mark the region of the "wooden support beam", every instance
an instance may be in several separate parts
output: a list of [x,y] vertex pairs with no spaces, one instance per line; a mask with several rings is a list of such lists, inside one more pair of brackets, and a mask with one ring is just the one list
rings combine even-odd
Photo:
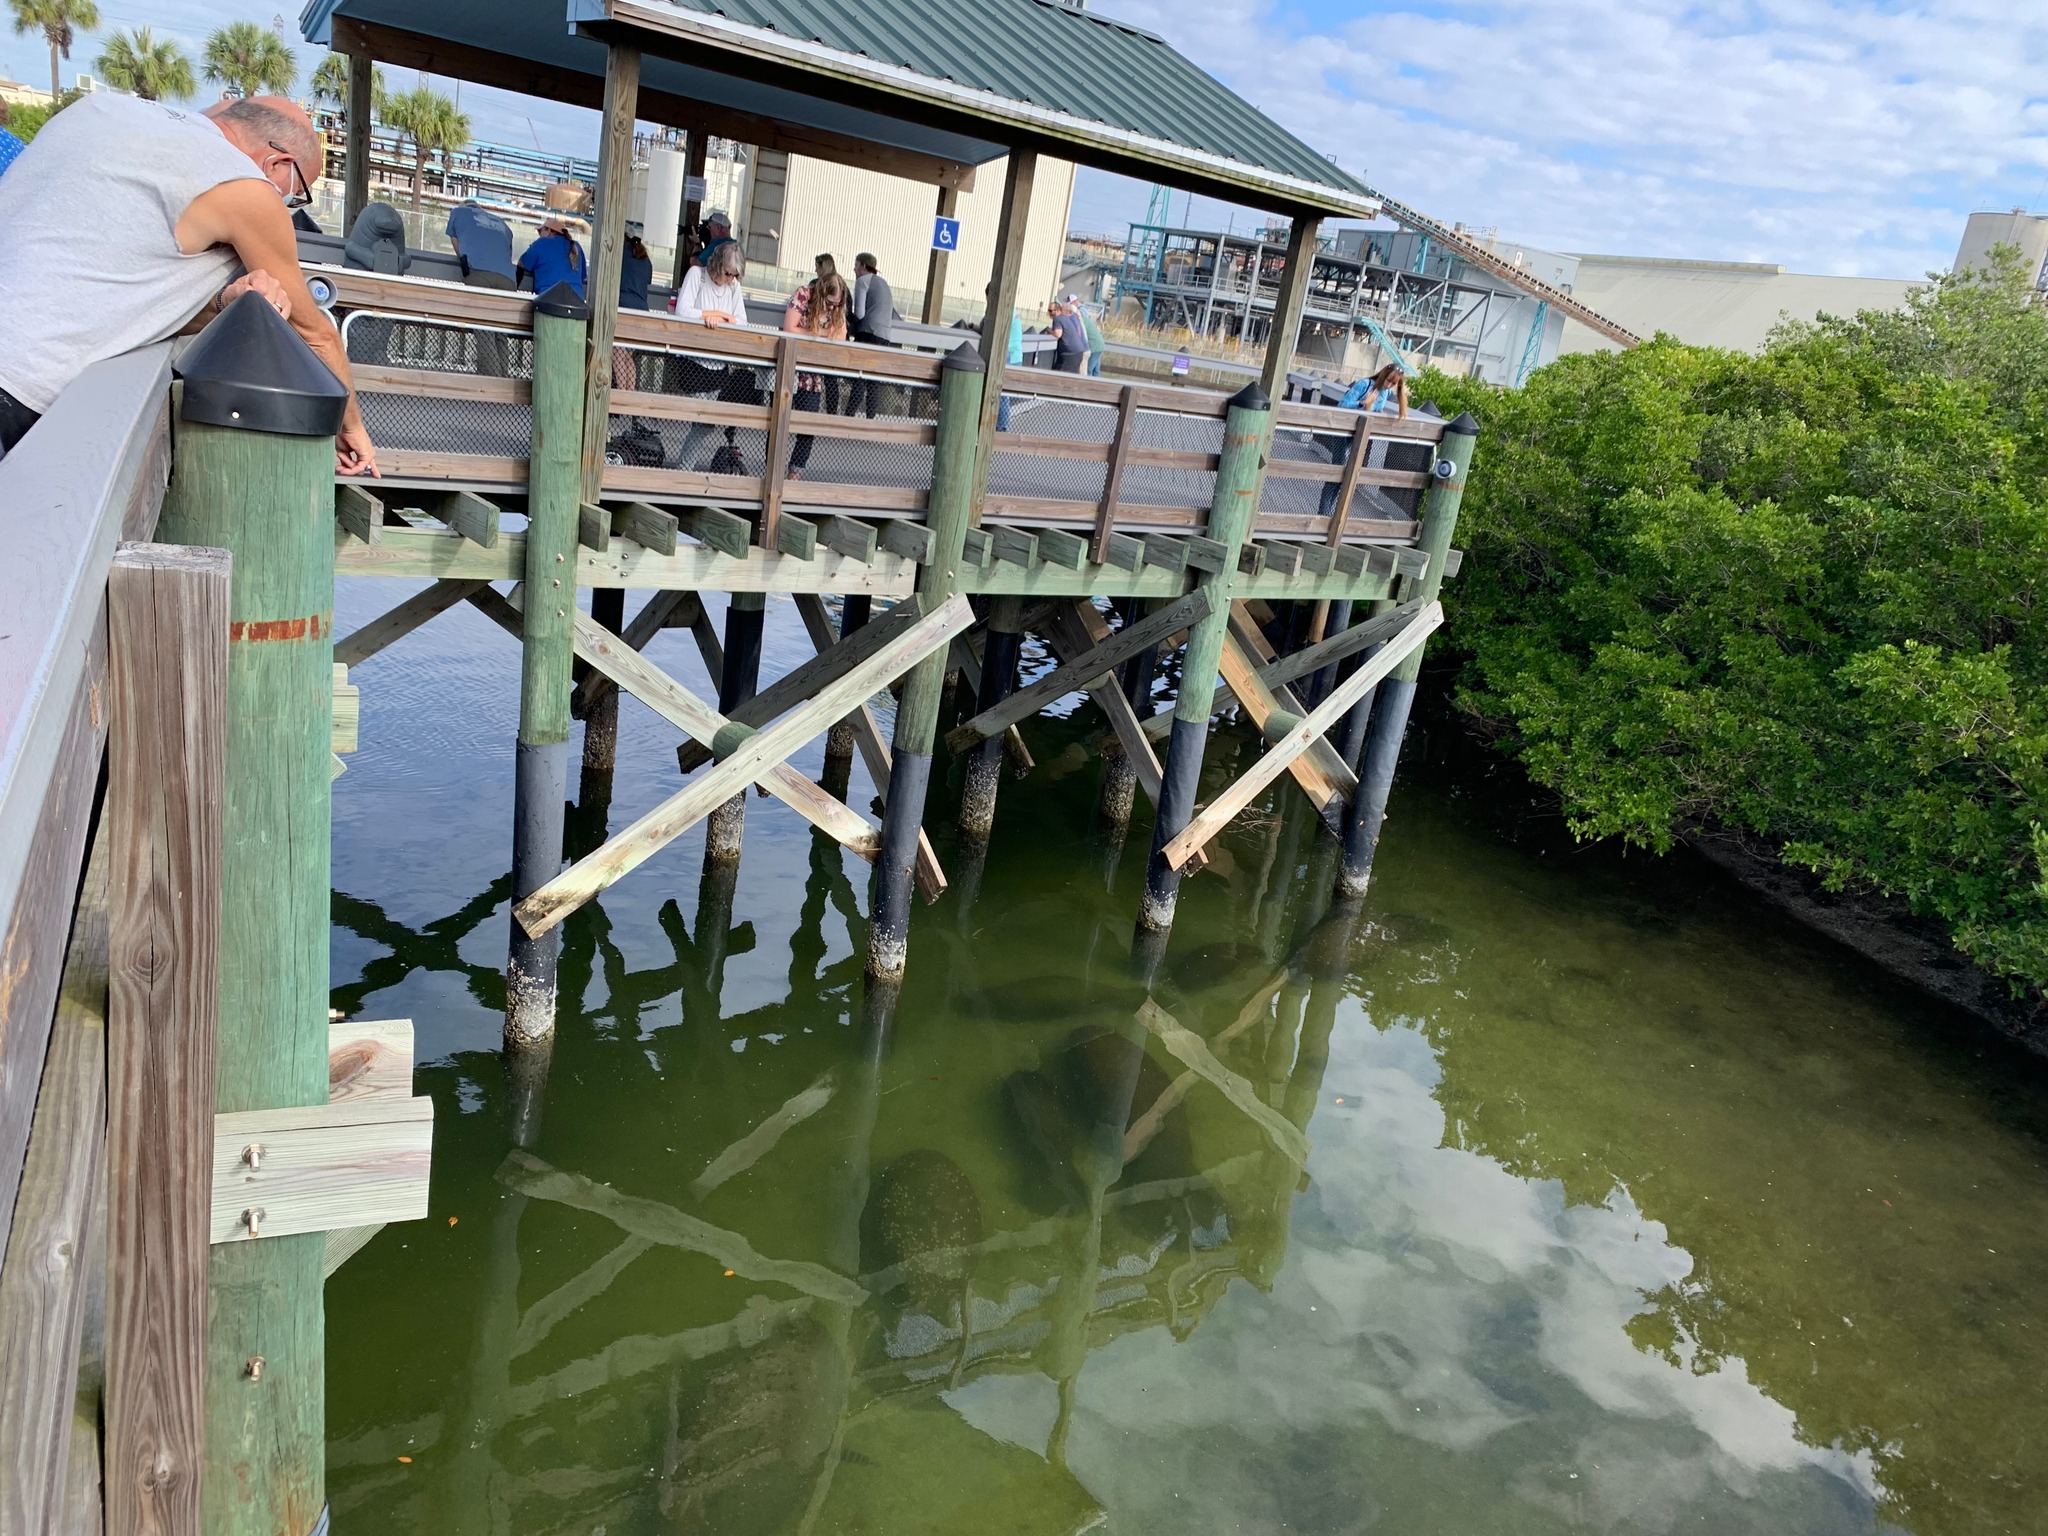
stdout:
[[1036,564],[1040,558],[1039,543],[1036,535],[1014,527],[998,526],[991,531],[992,551],[996,559],[1021,566],[1028,569]]
[[610,547],[612,517],[610,513],[601,506],[585,502],[579,506],[579,545],[598,553],[605,553]]
[[1085,687],[1178,630],[1198,622],[1209,613],[1211,598],[1206,590],[1197,590],[1088,648],[995,706],[957,727],[945,737],[948,748],[957,754],[1042,710],[1055,699]]
[[[576,655],[691,736],[709,746],[727,722],[725,717],[640,657],[615,636],[579,613],[572,631]],[[872,859],[877,837],[873,825],[785,763],[766,769],[756,782],[836,840]],[[516,637],[521,631],[520,593],[507,598],[486,587],[469,601]]]
[[385,520],[384,503],[358,486],[350,483],[337,483],[334,491],[336,520],[342,528],[367,544],[380,544]]
[[99,1457],[95,1419],[76,1415],[82,1342],[95,1289],[105,1270],[106,1018],[108,1003],[108,870],[112,822],[103,816],[70,917],[61,981],[0,1275],[0,1467],[0,1532],[13,1536],[81,1532],[99,1526],[67,1506],[67,1470],[88,1448],[96,1471]]
[[344,50],[337,39],[336,50],[345,51],[348,59],[348,91],[345,120],[347,131],[344,165],[343,233],[353,230],[357,218],[368,204],[371,174],[372,132],[375,98],[375,61],[368,48],[358,44],[351,50]]
[[224,550],[135,544],[118,551],[109,579],[110,669],[107,1105],[108,1247],[106,1529],[200,1535],[206,1432],[209,1278],[205,1220],[215,1092],[222,944],[223,813],[228,756],[230,558]]
[[[911,627],[892,644],[764,731],[745,734],[717,766],[516,906],[515,918],[529,935],[545,933],[736,793],[770,772],[848,710],[970,626],[974,616],[965,598],[955,597]],[[593,666],[612,668],[633,654],[606,656],[601,638],[587,658]],[[645,697],[627,674],[633,669],[621,666],[614,676],[638,696]]]
[[[745,558],[752,538],[752,529],[748,520],[723,509],[708,507],[678,508],[673,516],[684,531],[701,544],[735,558]],[[672,539],[667,553],[674,553]]]
[[495,548],[499,534],[499,510],[495,504],[471,492],[458,490],[431,499],[425,510],[454,529],[470,542],[482,548]]
[[1138,390],[1135,385],[1125,385],[1119,398],[1118,415],[1111,442],[1102,495],[1100,499],[1090,557],[1096,564],[1109,563],[1115,512],[1132,449],[1137,410]]
[[[1117,675],[1112,672],[1094,679],[1087,690],[1089,698],[1108,718],[1114,735],[1135,776],[1136,785],[1156,807],[1162,790],[1162,766]],[[1069,600],[1048,622],[1047,634],[1058,654],[1079,655],[1114,638],[1091,600]],[[1116,634],[1132,634],[1136,625]]]
[[819,541],[836,552],[866,564],[873,564],[879,536],[874,525],[835,514],[825,520],[819,530]]
[[1260,543],[1257,547],[1263,554],[1265,567],[1289,576],[1293,575],[1301,568],[1301,555],[1297,544],[1273,541]]
[[796,371],[795,336],[783,335],[777,339],[762,484],[761,546],[768,549],[780,549],[777,531],[788,474],[791,448],[791,419]]
[[598,176],[594,191],[593,230],[585,290],[590,312],[585,364],[580,463],[582,502],[601,500],[610,428],[613,350],[618,318],[628,200],[631,194],[641,63],[640,47],[620,35],[608,34],[604,40],[606,59],[601,107]]
[[805,560],[815,558],[819,532],[817,524],[809,519],[785,511],[778,517],[775,548],[781,553]]
[[421,1219],[427,1214],[434,1106],[430,1097],[385,1098],[373,1096],[317,1105],[219,1114],[210,1126],[210,1241],[217,1245],[267,1241],[280,1237]]
[[[774,683],[726,712],[728,721],[759,729],[837,680],[895,640],[921,617],[915,599],[907,599],[877,616],[846,639],[833,644]],[[680,770],[687,774],[717,759],[709,745],[690,740],[677,750]]]
[[1343,477],[1339,484],[1338,496],[1331,515],[1326,543],[1333,549],[1342,545],[1352,503],[1361,472],[1369,455],[1372,419],[1369,415],[1361,415],[1355,426],[1349,445]]
[[1036,151],[1014,148],[1008,159],[979,350],[985,371],[979,412],[973,480],[969,498],[970,515],[977,523],[986,496],[995,445],[1012,317],[1018,305],[1023,273],[1028,219],[1037,164]]
[[462,601],[487,583],[467,580],[443,580],[413,595],[336,643],[334,649],[334,662],[346,666],[356,666]]
[[1223,574],[1230,562],[1230,548],[1221,541],[1202,535],[1187,535],[1184,540],[1188,567],[1199,572],[1217,575]]
[[[1301,568],[1312,575],[1328,575],[1334,567],[1335,553],[1326,545],[1301,543],[1293,546]],[[1320,639],[1321,635],[1317,633],[1315,638]]]
[[1336,547],[1333,551],[1334,568],[1344,576],[1354,578],[1364,575],[1367,565],[1367,550],[1362,546],[1346,544]]
[[347,667],[338,661],[334,666],[333,708],[331,721],[330,750],[337,754],[356,752],[358,746],[360,719],[360,689],[347,682]]
[[[878,794],[885,804],[892,773],[892,754],[865,700],[848,715],[854,734],[855,743]],[[920,827],[913,875],[920,893],[928,904],[937,900],[947,887],[947,880],[927,834]],[[794,600],[815,649],[821,654],[832,649],[836,642],[823,600],[814,594],[796,594]]]
[[964,564],[984,569],[993,557],[993,541],[990,534],[978,528],[970,528],[965,531],[962,558]]
[[625,505],[615,516],[615,533],[659,554],[671,556],[676,553],[676,535],[685,518],[702,515],[709,509],[698,509],[694,512],[675,513],[640,502],[633,502]]
[[1130,572],[1138,571],[1146,561],[1146,547],[1142,539],[1111,531],[1102,542],[1100,563]]
[[1258,576],[1265,568],[1268,550],[1266,546],[1255,542],[1247,541],[1239,548],[1237,566],[1238,572],[1245,576]]
[[1268,661],[1258,669],[1258,677],[1269,688],[1278,689],[1387,638],[1401,629],[1422,606],[1418,600],[1351,627],[1314,646]]
[[1042,527],[1034,530],[1040,556],[1048,563],[1078,571],[1089,561],[1090,542],[1074,534],[1056,528]]
[[1363,694],[1389,674],[1443,622],[1440,605],[1431,602],[1359,670],[1333,690],[1329,698],[1264,753],[1255,765],[1192,819],[1162,850],[1167,863],[1177,870],[1183,870],[1194,855],[1349,710]]
[[1186,539],[1157,534],[1141,535],[1145,563],[1178,575],[1189,568],[1189,544]]
[[1287,396],[1288,375],[1297,344],[1317,249],[1316,236],[1320,220],[1312,215],[1296,214],[1291,222],[1283,272],[1271,319],[1267,350],[1263,357],[1259,385],[1270,401],[1277,403]]
[[[927,282],[921,320],[928,326],[942,325],[945,293],[948,278],[949,252],[934,243],[928,262]],[[936,219],[954,219],[957,214],[959,192],[953,187],[941,186],[937,192]]]
[[925,524],[904,519],[891,519],[881,524],[879,532],[879,547],[921,565],[926,563],[933,557],[934,537],[929,527]]

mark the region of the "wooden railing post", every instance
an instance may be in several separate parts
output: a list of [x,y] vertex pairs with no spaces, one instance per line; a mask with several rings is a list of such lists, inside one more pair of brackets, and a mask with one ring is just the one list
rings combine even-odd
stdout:
[[[267,302],[252,293],[233,304],[187,351],[172,476],[158,532],[163,541],[224,548],[233,556],[228,643],[216,1108],[224,1113],[327,1103],[331,820],[332,622],[335,497],[333,438],[348,394]],[[203,1524],[208,1536],[297,1536],[316,1527],[325,1505],[324,1235],[316,1232],[221,1244],[211,1250]]]
[[[912,883],[947,658],[943,647],[921,660],[906,676],[898,711],[880,854],[875,867],[866,971],[870,977],[886,981],[899,980],[905,969]],[[928,515],[933,542],[930,560],[918,572],[918,593],[928,614],[958,592],[965,538],[973,507],[978,438],[983,420],[983,359],[972,346],[964,344],[946,357],[941,369],[937,439]]]
[[1252,527],[1271,430],[1272,408],[1269,396],[1254,383],[1231,399],[1206,536],[1225,547],[1221,570],[1202,575],[1213,600],[1207,613],[1189,633],[1155,820],[1153,849],[1139,915],[1140,932],[1163,935],[1172,925],[1181,877],[1162,852],[1192,817],[1230,610],[1230,593],[1242,546]]
[[[1339,898],[1357,897],[1367,889],[1393,778],[1422,664],[1422,649],[1418,646],[1375,690],[1356,790],[1346,824],[1345,851],[1336,882]],[[1426,494],[1417,543],[1429,562],[1416,591],[1406,595],[1425,604],[1434,601],[1440,589],[1478,431],[1477,421],[1467,412],[1446,426],[1433,483]]]
[[117,552],[108,588],[111,688],[105,826],[109,851],[108,1262],[105,1502],[108,1531],[200,1536],[205,1455],[209,1242],[222,915],[222,874],[231,561],[226,550],[137,543]]

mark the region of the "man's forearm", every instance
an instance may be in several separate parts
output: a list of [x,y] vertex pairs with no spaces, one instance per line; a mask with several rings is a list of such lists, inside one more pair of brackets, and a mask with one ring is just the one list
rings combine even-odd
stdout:
[[350,367],[339,332],[323,312],[315,309],[310,324],[293,323],[295,329],[349,391],[345,419],[350,425],[361,426],[361,414]]

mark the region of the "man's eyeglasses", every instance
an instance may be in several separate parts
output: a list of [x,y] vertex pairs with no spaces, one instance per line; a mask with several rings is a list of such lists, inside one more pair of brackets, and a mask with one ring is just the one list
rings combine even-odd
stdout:
[[292,170],[292,176],[296,189],[283,195],[285,206],[290,209],[299,209],[309,206],[313,199],[310,188],[296,159],[288,150],[272,141],[267,143],[269,147],[285,157]]

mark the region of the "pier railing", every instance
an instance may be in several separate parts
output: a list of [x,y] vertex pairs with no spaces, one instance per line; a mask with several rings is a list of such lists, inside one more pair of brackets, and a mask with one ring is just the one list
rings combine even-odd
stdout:
[[[763,513],[762,527],[779,527],[782,509],[827,511],[878,521],[923,520],[931,485],[939,358],[928,354],[735,327],[719,328],[628,310],[616,324],[605,497]],[[334,276],[345,338],[388,482],[516,495],[526,487],[532,371],[531,296],[347,273]],[[1003,413],[979,524],[1084,534],[1098,563],[1119,535],[1202,533],[1213,496],[1229,397],[1203,390],[1143,385],[1023,368],[1005,371]],[[1441,420],[1371,415],[1301,402],[1277,406],[1273,446],[1253,533],[1258,540],[1301,546],[1305,563],[1327,569],[1328,550],[1359,544],[1412,545]]]

